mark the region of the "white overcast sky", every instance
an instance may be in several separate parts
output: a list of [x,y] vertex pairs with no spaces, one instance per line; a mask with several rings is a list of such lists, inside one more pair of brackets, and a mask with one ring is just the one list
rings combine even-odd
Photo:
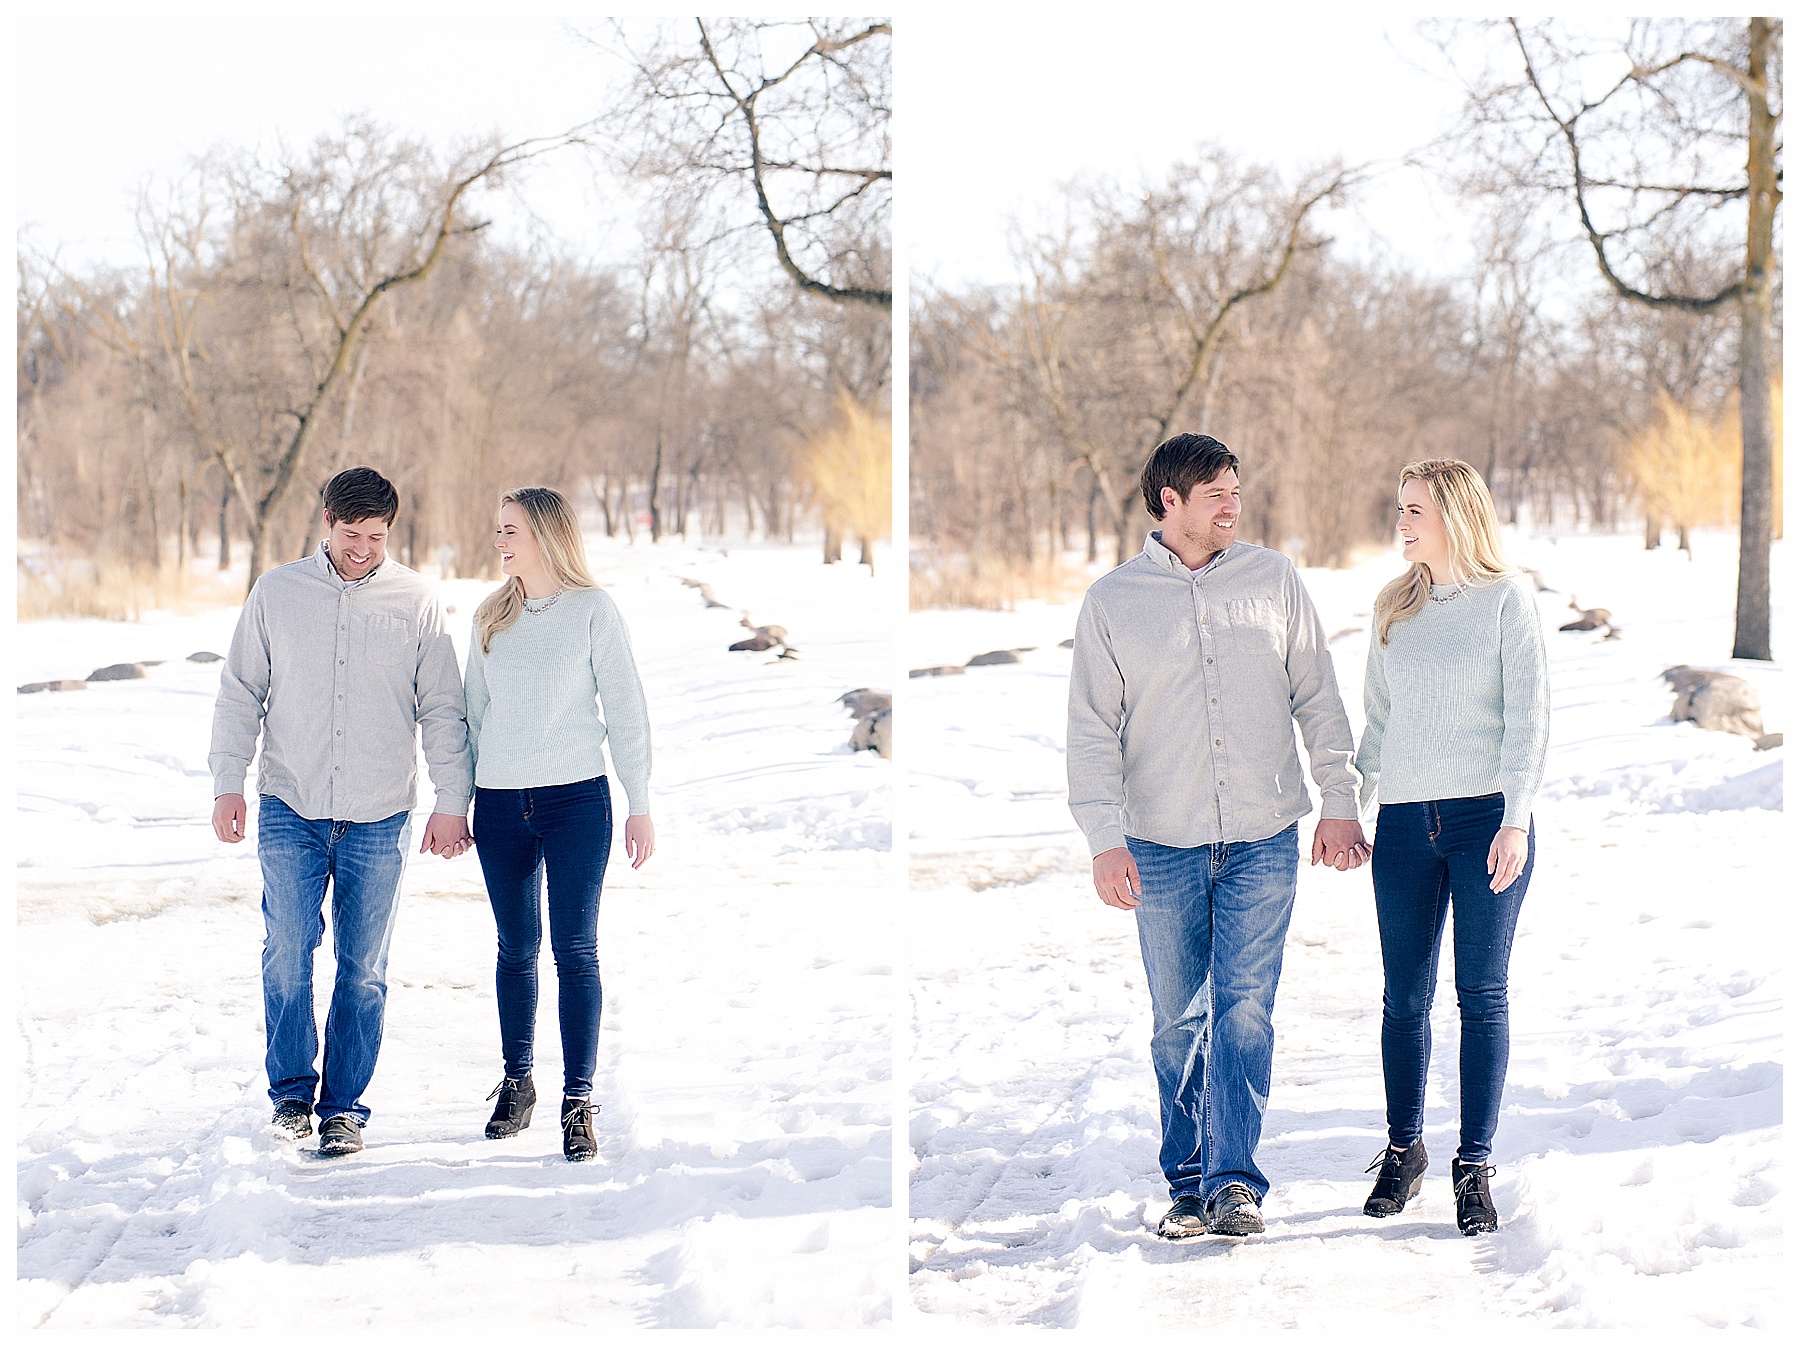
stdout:
[[[510,137],[552,134],[594,117],[616,71],[599,52],[578,42],[561,19],[492,6],[480,13],[460,13],[453,5],[418,11],[229,7],[159,5],[134,7],[45,6],[12,22],[15,126],[13,195],[16,217],[33,246],[59,250],[65,264],[138,259],[132,204],[144,180],[176,175],[190,159],[216,145],[274,147],[281,141],[300,147],[358,113],[440,144],[497,131]],[[531,212],[585,250],[631,208],[596,187],[593,166],[576,153],[566,152],[535,167],[521,190]],[[523,208],[501,208],[501,225],[523,228]],[[574,21],[595,30],[604,20],[591,14]]]
[[1452,120],[1462,98],[1410,18],[1287,16],[1237,6],[1236,18],[1196,5],[1155,15],[1123,8],[1112,21],[1056,16],[1030,23],[995,15],[922,16],[905,26],[899,61],[900,180],[914,279],[949,285],[1011,277],[1006,224],[1015,215],[1027,221],[1055,197],[1058,184],[1083,175],[1113,177],[1129,185],[1156,178],[1205,142],[1217,142],[1246,160],[1272,164],[1290,175],[1330,157],[1389,166],[1362,191],[1358,205],[1325,218],[1327,230],[1357,252],[1384,251],[1415,270],[1448,271],[1467,257],[1466,214],[1421,172],[1394,163]]
[[[896,159],[899,238],[915,278],[950,285],[1009,278],[1008,221],[1043,211],[1070,178],[1105,174],[1135,185],[1210,141],[1290,173],[1333,156],[1383,167],[1352,206],[1322,219],[1346,250],[1384,253],[1413,271],[1452,272],[1468,258],[1468,211],[1420,171],[1397,163],[1455,117],[1461,94],[1409,16],[1266,11],[1221,16],[1213,6],[1036,8],[897,4]],[[15,113],[13,207],[31,247],[58,251],[65,265],[137,259],[131,204],[145,179],[167,178],[212,145],[301,145],[356,112],[440,142],[496,130],[511,137],[553,133],[591,117],[603,104],[618,68],[568,29],[601,30],[604,11],[654,12],[664,5],[561,7],[570,20],[531,0],[504,7],[382,5],[370,0],[357,10],[234,5],[42,6],[12,22]],[[538,164],[520,191],[525,206],[497,208],[502,233],[522,227],[526,209],[581,252],[603,256],[627,237],[633,207],[596,179],[593,164],[572,151]]]

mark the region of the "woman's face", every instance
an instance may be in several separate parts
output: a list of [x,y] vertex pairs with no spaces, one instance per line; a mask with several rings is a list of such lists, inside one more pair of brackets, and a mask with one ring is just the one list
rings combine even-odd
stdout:
[[503,573],[509,576],[529,577],[541,575],[547,568],[542,551],[530,527],[525,510],[515,502],[507,502],[500,507],[494,545],[501,555]]
[[1450,583],[1448,538],[1442,514],[1432,499],[1424,482],[1414,479],[1403,482],[1399,491],[1397,530],[1402,542],[1403,554],[1408,561],[1425,565],[1431,571],[1433,583]]

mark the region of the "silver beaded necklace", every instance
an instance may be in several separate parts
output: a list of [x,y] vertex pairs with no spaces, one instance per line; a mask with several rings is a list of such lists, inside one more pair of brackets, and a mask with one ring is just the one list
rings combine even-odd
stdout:
[[540,615],[549,610],[566,590],[566,586],[559,586],[558,590],[547,599],[542,601],[542,606],[533,607],[530,600],[521,595],[521,600],[524,611],[531,615]]
[[1428,589],[1428,596],[1432,602],[1443,604],[1449,603],[1468,590],[1470,586],[1467,580],[1457,581],[1453,591],[1441,597]]

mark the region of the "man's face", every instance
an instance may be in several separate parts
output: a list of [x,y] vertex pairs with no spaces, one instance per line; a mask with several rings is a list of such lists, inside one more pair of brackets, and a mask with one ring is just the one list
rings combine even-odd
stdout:
[[1162,523],[1165,539],[1179,535],[1192,549],[1211,554],[1224,550],[1235,540],[1235,528],[1240,511],[1240,488],[1236,469],[1228,468],[1212,481],[1198,483],[1192,488],[1184,502],[1171,488],[1163,488],[1164,518]]
[[369,574],[383,562],[389,529],[389,523],[378,516],[352,522],[335,519],[328,510],[323,518],[329,530],[328,541],[329,556],[339,575],[347,582],[358,580]]

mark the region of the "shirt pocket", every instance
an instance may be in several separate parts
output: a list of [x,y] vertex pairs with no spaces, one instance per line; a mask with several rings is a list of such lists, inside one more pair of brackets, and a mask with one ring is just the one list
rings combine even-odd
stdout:
[[1285,664],[1287,629],[1287,620],[1284,606],[1277,600],[1262,598],[1228,600],[1225,606],[1225,623],[1229,654],[1251,658],[1276,660]]
[[370,614],[365,620],[363,628],[363,653],[372,665],[394,666],[406,663],[414,654],[415,642],[412,624],[405,618]]

